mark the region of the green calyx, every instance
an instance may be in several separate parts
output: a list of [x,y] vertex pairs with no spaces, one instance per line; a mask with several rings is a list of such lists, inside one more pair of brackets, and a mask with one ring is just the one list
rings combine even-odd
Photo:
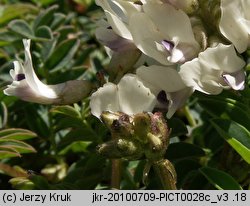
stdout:
[[109,141],[98,146],[97,151],[108,158],[123,158],[131,160],[139,159],[144,157],[150,161],[150,162],[154,162],[163,159],[166,150],[168,145],[169,139],[169,131],[166,122],[161,113],[157,113],[153,114],[149,113],[141,113],[131,116],[118,112],[115,113],[111,112],[104,112],[101,116],[102,120],[109,129],[113,138]]

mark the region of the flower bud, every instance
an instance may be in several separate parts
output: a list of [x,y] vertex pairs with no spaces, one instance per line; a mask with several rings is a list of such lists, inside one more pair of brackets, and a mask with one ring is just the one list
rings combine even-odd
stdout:
[[208,42],[207,32],[201,20],[202,19],[196,18],[191,18],[192,28],[196,41],[198,42],[201,47],[201,48],[203,51],[208,47],[208,43],[207,40]]
[[171,4],[175,7],[182,10],[186,13],[188,14],[192,14],[197,11],[199,7],[199,3],[198,0],[167,0],[165,1]]
[[148,160],[153,162],[158,160],[163,159],[169,140],[169,134],[167,126],[165,121],[161,113],[157,113],[153,114],[149,113],[139,113],[133,116],[129,116],[123,113],[119,113],[103,112],[101,116],[103,121],[107,126],[111,132],[112,140],[100,145],[97,150],[102,154],[109,158],[116,158],[137,159],[145,156]]
[[108,128],[111,129],[111,127],[114,121],[119,119],[120,115],[124,113],[118,112],[113,112],[107,111],[103,111],[100,117],[101,119]]
[[101,118],[105,124],[109,129],[114,137],[130,137],[132,134],[133,136],[133,125],[132,125],[130,116],[124,113],[120,112],[112,112],[106,111],[101,114]]
[[143,143],[147,143],[147,135],[149,131],[150,133],[150,117],[148,113],[139,113],[135,115],[133,119],[135,135],[135,138],[138,138],[139,141]]
[[146,158],[152,161],[156,161],[161,159],[163,158],[166,151],[167,147],[169,143],[169,133],[167,125],[165,120],[160,112],[157,112],[150,116],[151,120],[150,132],[148,132],[147,137],[148,143],[148,147],[145,152]]
[[97,148],[98,153],[105,156],[105,157],[113,159],[114,158],[124,158],[134,160],[141,158],[143,155],[143,150],[140,143],[139,142],[131,139],[126,139],[118,138],[120,139],[115,139],[103,144],[99,145]]
[[222,1],[218,0],[214,0],[210,1],[206,0],[199,0],[200,7],[199,11],[199,15],[202,19],[204,23],[209,30],[213,31],[213,33],[217,32],[217,30],[221,14],[220,3]]

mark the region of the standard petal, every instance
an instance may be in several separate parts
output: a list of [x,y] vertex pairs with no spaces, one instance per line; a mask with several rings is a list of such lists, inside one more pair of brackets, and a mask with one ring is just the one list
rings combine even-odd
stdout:
[[[34,90],[42,96],[49,98],[56,98],[58,97],[57,92],[52,89],[47,85],[46,85],[39,80],[34,71],[33,67],[32,60],[30,52],[30,44],[31,40],[28,40],[24,39],[23,42],[25,50],[25,62],[23,67],[25,75],[25,77],[27,80],[28,85]],[[61,90],[57,91],[60,92],[60,91]]]
[[155,106],[156,102],[156,98],[151,92],[148,88],[146,88],[136,75],[128,74],[127,73],[120,81],[118,85],[118,90],[119,102],[121,110],[120,111],[130,115],[146,111],[147,112],[151,112]]
[[[175,8],[171,5],[166,3],[156,3],[152,1],[149,1],[149,2],[142,6],[144,11],[152,20],[157,26],[160,32],[164,34],[164,36],[169,36],[170,38],[177,37],[181,41],[198,44],[195,40],[194,37],[192,30],[192,27],[188,16],[181,10],[179,10]],[[167,39],[170,40],[172,39]]]
[[250,20],[250,15],[249,11],[250,5],[250,1],[246,0],[240,0],[241,2],[244,15],[247,20]]
[[91,113],[95,116],[99,118],[102,112],[105,111],[120,111],[120,109],[118,97],[118,88],[115,84],[111,83],[106,83],[104,85],[91,95],[90,99],[90,103]]
[[195,40],[190,19],[184,11],[175,8],[171,5],[167,3],[163,4],[157,3],[152,1],[142,6],[145,12],[152,20],[156,24],[159,31],[164,37],[169,38],[168,40],[174,42],[176,47],[178,47],[179,51],[177,50],[178,54],[172,54],[173,62],[177,60],[183,58],[180,56],[184,55],[184,59],[183,61],[192,59],[192,58],[196,57],[200,49],[200,47],[196,40]]
[[[239,53],[243,52],[247,49],[249,40],[249,32],[245,29],[244,24],[241,19],[245,19],[244,14],[250,21],[249,15],[249,1],[247,0],[242,1],[240,0],[221,0],[221,17],[220,21],[219,26],[221,32],[227,39],[233,43]],[[248,10],[244,12],[244,11],[247,7],[248,9]],[[246,3],[241,3],[244,2]]]
[[238,71],[244,67],[245,63],[245,61],[237,55],[233,45],[225,45],[220,43],[215,47],[211,48],[207,48],[206,51],[200,53],[198,58],[199,58],[200,63],[207,67],[209,67],[215,70],[221,70],[227,73],[233,73]]
[[143,53],[155,59],[162,64],[166,65],[170,65],[176,63],[181,63],[189,60],[197,56],[197,55],[200,50],[200,46],[195,40],[191,25],[189,18],[183,11],[176,9],[172,6],[166,3],[165,4],[159,1],[147,1],[145,5],[142,6],[144,12],[131,15],[129,24],[131,33],[135,44]]
[[148,67],[144,66],[139,67],[136,71],[136,73],[143,81],[148,83],[159,89],[159,91],[163,90],[166,92],[175,92],[182,89],[186,87],[177,71],[174,67],[160,66],[153,65]]
[[153,58],[162,64],[167,65],[171,65],[172,63],[167,60],[167,57],[171,54],[164,47],[161,42],[166,38],[168,38],[169,37],[164,36],[160,33],[155,25],[152,21],[146,14],[142,13],[138,13],[131,16],[130,29],[131,33],[133,37],[134,44],[145,54]]
[[126,39],[132,40],[132,37],[128,27],[129,26],[125,24],[125,23],[120,20],[120,18],[108,11],[106,11],[105,14],[110,25],[115,32],[117,34],[122,37]]

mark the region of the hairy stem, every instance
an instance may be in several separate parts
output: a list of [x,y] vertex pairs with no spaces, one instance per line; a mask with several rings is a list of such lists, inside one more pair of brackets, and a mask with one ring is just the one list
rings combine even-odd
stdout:
[[171,162],[169,160],[165,159],[163,160],[158,161],[154,163],[153,162],[153,167],[156,173],[160,179],[161,182],[164,190],[176,190],[176,174],[175,169]]
[[111,181],[111,188],[114,189],[120,189],[121,172],[121,159],[113,159],[112,162],[112,166]]

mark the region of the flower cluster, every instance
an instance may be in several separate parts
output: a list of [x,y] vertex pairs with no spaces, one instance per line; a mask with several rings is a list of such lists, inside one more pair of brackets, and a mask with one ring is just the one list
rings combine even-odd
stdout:
[[[96,30],[96,37],[105,47],[111,58],[111,62],[107,69],[110,76],[109,81],[91,95],[90,104],[92,114],[99,118],[103,111],[122,112],[131,115],[145,111],[150,112],[157,108],[166,109],[168,119],[182,106],[194,91],[198,91],[208,94],[220,94],[223,89],[244,90],[245,76],[244,67],[246,62],[241,55],[250,47],[250,16],[247,11],[250,7],[249,1],[245,0],[215,0],[209,1],[199,0],[96,0],[96,4],[100,6],[105,12],[105,17],[98,22],[99,26]],[[25,59],[24,64],[19,61],[14,61],[14,68],[9,72],[14,81],[4,90],[4,94],[17,96],[26,101],[48,104],[70,104],[76,102],[89,95],[93,88],[91,82],[74,80],[56,85],[46,85],[39,80],[34,71],[30,51],[30,40],[23,40],[25,51]]]
[[119,112],[114,112],[116,113],[106,111],[101,114],[101,118],[103,122],[109,129],[113,137],[112,140],[99,145],[97,151],[101,154],[109,158],[124,158],[132,160],[140,159],[144,156],[151,162],[155,162],[164,159],[164,155],[167,148],[169,144],[169,130],[167,126],[166,122],[162,114],[157,112],[153,114],[145,113],[138,113],[132,116]]
[[[212,1],[192,0],[96,0],[96,4],[104,9],[105,17],[99,23],[99,27],[96,31],[96,37],[106,48],[112,58],[125,59],[129,65],[131,60],[125,54],[140,51],[141,55],[135,63],[119,78],[115,78],[118,84],[106,83],[91,96],[91,110],[95,116],[99,117],[102,111],[124,112],[130,115],[146,111],[151,112],[154,108],[159,107],[167,109],[167,115],[169,119],[179,107],[180,108],[194,91],[198,91],[208,94],[219,94],[224,89],[244,90],[245,74],[244,70],[245,62],[241,55],[250,45],[250,16],[247,11],[250,7],[249,1],[245,0],[216,0]],[[117,64],[117,75],[119,72],[119,64]]]

